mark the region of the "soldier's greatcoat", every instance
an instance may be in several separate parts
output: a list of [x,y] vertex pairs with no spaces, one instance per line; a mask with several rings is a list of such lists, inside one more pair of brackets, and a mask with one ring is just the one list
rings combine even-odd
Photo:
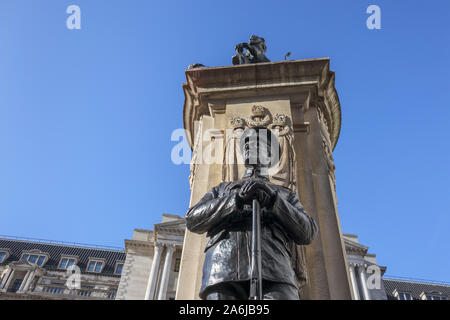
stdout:
[[[249,281],[251,273],[251,244],[252,214],[251,207],[241,204],[237,195],[244,180],[251,177],[244,176],[243,180],[232,182],[225,182],[211,189],[197,204],[190,208],[186,215],[187,228],[193,232],[201,234],[207,232],[207,236],[211,238],[205,248],[205,260],[203,270],[202,286],[200,292],[200,297],[204,297],[203,293],[209,286],[228,281]],[[262,208],[261,234],[262,278],[266,280],[288,284],[297,287],[297,283],[291,261],[291,247],[288,243],[292,240],[299,245],[309,244],[317,230],[316,222],[306,213],[295,192],[285,187],[275,185],[265,180],[277,192],[270,208]]]

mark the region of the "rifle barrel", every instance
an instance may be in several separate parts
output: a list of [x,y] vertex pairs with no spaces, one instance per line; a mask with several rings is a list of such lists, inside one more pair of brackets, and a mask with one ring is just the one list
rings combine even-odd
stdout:
[[260,219],[261,214],[260,205],[257,199],[253,199],[252,208],[253,209],[252,216],[252,252],[251,271],[250,294],[250,300],[262,300],[262,292],[261,253],[261,217]]

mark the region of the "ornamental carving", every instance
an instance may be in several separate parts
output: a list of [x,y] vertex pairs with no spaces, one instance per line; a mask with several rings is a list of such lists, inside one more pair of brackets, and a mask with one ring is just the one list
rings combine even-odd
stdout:
[[236,181],[240,179],[244,173],[245,170],[243,158],[240,149],[240,138],[246,126],[245,118],[236,115],[231,118],[230,123],[232,130],[227,130],[227,136],[225,146],[223,162],[222,167],[222,181]]
[[331,178],[333,184],[333,188],[336,193],[335,165],[332,153],[331,144],[328,128],[328,123],[322,110],[318,106],[317,108],[318,117],[322,139],[322,148],[323,148],[327,164],[329,174]]
[[264,107],[260,105],[254,105],[251,110],[251,114],[246,120],[247,124],[249,127],[258,126],[268,126],[271,122],[271,115],[269,111]]
[[189,179],[190,187],[192,190],[193,182],[195,177],[198,158],[198,154],[199,150],[200,152],[202,151],[198,149],[201,144],[202,130],[202,119],[199,120],[201,121],[198,121],[195,135],[193,148],[192,157],[190,165],[190,172]]
[[275,184],[284,186],[296,191],[296,159],[293,141],[291,122],[290,118],[286,115],[282,114],[275,114],[273,118],[273,122],[268,126],[278,138],[280,146],[280,160],[275,166],[269,169],[269,174],[273,183]]

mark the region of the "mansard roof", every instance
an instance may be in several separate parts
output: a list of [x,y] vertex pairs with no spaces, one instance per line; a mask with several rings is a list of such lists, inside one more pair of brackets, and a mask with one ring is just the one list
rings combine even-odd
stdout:
[[406,280],[395,279],[383,278],[383,282],[388,299],[389,300],[396,299],[394,296],[395,289],[399,292],[405,292],[410,294],[416,300],[420,300],[421,293],[430,294],[436,294],[447,297],[447,299],[450,299],[450,285],[444,284],[425,282]]
[[111,249],[86,247],[75,245],[49,243],[37,241],[21,240],[0,238],[0,248],[9,250],[10,254],[7,259],[0,264],[1,265],[8,265],[9,263],[19,261],[23,253],[36,250],[49,255],[49,259],[42,268],[49,270],[60,270],[58,267],[62,256],[75,256],[79,258],[77,264],[80,268],[82,273],[91,273],[87,271],[87,265],[90,258],[96,258],[105,261],[105,266],[101,273],[102,275],[115,276],[120,276],[114,274],[116,262],[119,261],[125,261],[125,250],[115,250]]

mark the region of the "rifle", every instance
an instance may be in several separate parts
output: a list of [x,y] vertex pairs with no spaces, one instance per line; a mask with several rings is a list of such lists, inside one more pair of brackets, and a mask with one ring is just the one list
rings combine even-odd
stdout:
[[249,300],[263,300],[262,291],[262,283],[261,250],[261,212],[260,205],[257,199],[253,199],[252,206],[252,237],[251,270],[250,291],[250,295]]

